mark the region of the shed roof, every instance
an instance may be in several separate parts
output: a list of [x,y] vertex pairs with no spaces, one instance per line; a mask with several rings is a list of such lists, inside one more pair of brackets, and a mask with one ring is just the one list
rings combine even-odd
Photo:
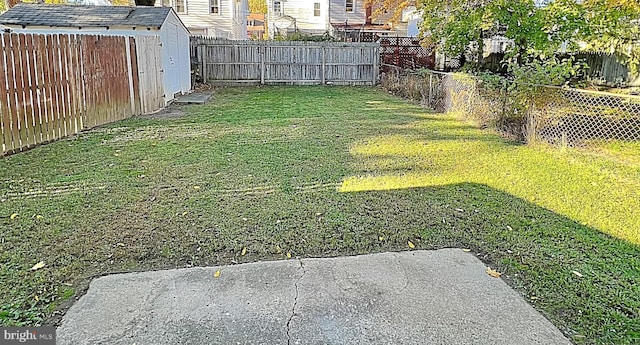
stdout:
[[34,4],[20,3],[0,16],[0,24],[9,25],[62,27],[91,27],[114,26],[128,26],[161,27],[172,8],[166,7],[143,7],[66,5],[46,4]]

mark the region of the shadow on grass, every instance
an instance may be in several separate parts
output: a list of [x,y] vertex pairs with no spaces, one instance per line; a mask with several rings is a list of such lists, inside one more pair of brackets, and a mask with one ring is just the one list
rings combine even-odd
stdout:
[[504,274],[504,278],[569,337],[576,341],[590,343],[632,344],[637,340],[640,327],[640,247],[602,233],[596,229],[586,226],[522,199],[482,184],[463,183],[434,187],[348,193],[354,196],[359,215],[351,221],[360,227],[378,229],[379,234],[394,244],[391,249],[405,250],[407,241],[417,243],[419,248],[436,249],[446,247],[470,248],[481,259]]
[[[158,120],[133,119],[3,160],[0,194],[8,199],[0,204],[2,239],[0,250],[0,324],[57,322],[65,308],[82,292],[91,277],[112,272],[239,263],[297,257],[349,255],[407,249],[409,239],[420,249],[455,247],[469,248],[499,271],[533,303],[569,335],[584,335],[587,343],[633,344],[640,302],[639,247],[597,232],[605,226],[588,227],[573,221],[601,215],[615,223],[635,215],[621,209],[621,199],[634,211],[633,188],[618,182],[616,175],[593,165],[575,164],[568,159],[505,141],[448,117],[426,113],[420,108],[371,89],[314,87],[306,88],[281,87],[226,90],[209,105],[194,107],[182,118]],[[388,109],[367,109],[370,100],[384,103]],[[39,260],[47,261],[44,270],[28,271]]]

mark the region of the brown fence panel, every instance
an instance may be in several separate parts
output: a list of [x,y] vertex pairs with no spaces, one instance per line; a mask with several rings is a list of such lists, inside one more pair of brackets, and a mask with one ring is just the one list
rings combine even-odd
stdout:
[[57,42],[57,36],[53,35],[46,35],[46,45],[45,49],[46,53],[46,61],[48,81],[48,85],[47,85],[49,93],[48,98],[50,112],[48,118],[51,128],[51,136],[50,140],[55,140],[61,137],[59,121],[59,115],[58,106],[59,104],[56,83],[57,79],[56,72],[56,60],[54,46],[56,40]]
[[6,35],[5,45],[7,43],[7,69],[8,91],[8,104],[11,120],[10,130],[12,131],[13,145],[12,150],[21,147],[18,119],[18,94],[16,86],[16,69],[17,65],[14,56],[14,50],[12,44],[12,35]]
[[49,140],[48,124],[47,117],[45,86],[43,71],[44,59],[44,55],[43,55],[45,47],[44,41],[44,37],[40,35],[33,36],[33,44],[35,52],[34,59],[34,68],[35,80],[38,92],[34,105],[38,110],[38,121],[40,124],[41,143]]
[[70,111],[69,107],[69,103],[70,96],[68,90],[67,68],[67,64],[66,57],[68,49],[68,36],[64,35],[60,35],[59,39],[60,59],[60,93],[62,97],[62,106],[64,118],[65,137],[76,133],[73,127],[73,115]]
[[42,143],[41,125],[39,119],[39,107],[37,102],[38,84],[36,78],[35,60],[34,56],[35,50],[33,44],[33,35],[24,35],[25,43],[23,47],[24,51],[23,59],[27,65],[25,81],[25,93],[27,96],[27,101],[25,105],[28,110],[26,114],[26,120],[29,130],[29,140],[33,145]]
[[[85,128],[90,128],[96,126],[96,117],[95,100],[92,74],[88,71],[89,67],[95,65],[94,59],[95,49],[94,44],[95,44],[93,36],[81,36],[80,42],[81,44],[81,51],[83,52],[82,63],[83,68],[82,70],[85,99]],[[90,117],[89,114],[93,114]]]
[[8,35],[3,35],[1,42],[2,44],[2,49],[0,55],[4,58],[0,62],[0,86],[5,90],[0,92],[0,111],[2,114],[3,152],[13,150],[14,146],[14,140],[13,136],[14,132],[12,126],[12,114],[9,106],[10,100],[13,95],[10,91],[12,87],[13,80],[12,71],[13,64],[10,60],[10,39]]
[[20,46],[20,36],[16,34],[11,34],[12,49],[15,65],[15,82],[16,84],[15,91],[17,95],[16,114],[16,122],[18,129],[18,135],[20,140],[21,146],[27,147],[29,146],[27,130],[25,122],[26,109],[25,108],[24,81],[24,71],[25,67],[24,61],[21,57]]
[[[150,53],[155,56],[144,56],[144,61],[149,61],[152,66],[146,66],[140,63],[139,39],[117,36],[51,34],[47,35],[31,34],[1,33],[0,42],[0,86],[6,91],[0,91],[0,145],[4,154],[20,151],[50,141],[75,134],[84,129],[120,120],[145,111],[152,112],[163,106],[162,75],[160,42],[158,37],[145,37],[141,44],[154,49],[144,49],[144,53]],[[149,85],[141,85],[143,77]],[[144,76],[140,70],[140,66],[144,66]],[[145,92],[152,87],[154,92]]]

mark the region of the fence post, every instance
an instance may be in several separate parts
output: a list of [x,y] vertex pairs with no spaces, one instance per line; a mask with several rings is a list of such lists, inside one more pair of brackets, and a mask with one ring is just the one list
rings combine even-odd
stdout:
[[375,48],[371,50],[373,55],[373,61],[372,72],[373,76],[372,85],[376,85],[378,79],[379,67],[380,69],[379,59],[380,55],[379,48],[373,47]]
[[508,83],[506,79],[504,81],[504,88],[503,86],[504,92],[503,102],[502,111],[502,116],[504,119],[505,115],[507,106],[508,92]]
[[207,57],[208,46],[203,44],[199,41],[199,46],[202,59],[201,58],[202,63],[202,67],[201,69],[203,80],[203,81],[206,85],[207,81],[207,62],[206,55]]
[[265,73],[266,71],[265,66],[266,46],[263,45],[260,50],[260,84],[263,85],[265,84]]
[[432,103],[433,97],[433,75],[430,71],[429,73],[429,86],[428,97],[428,101],[429,107],[434,108]]
[[325,50],[326,48],[324,44],[322,45],[321,58],[321,79],[322,85],[325,85],[326,83],[326,61],[325,54],[326,54]]
[[[132,58],[132,54],[130,44],[131,40],[135,38],[131,37],[126,39],[125,43],[126,49],[126,53],[127,65],[129,81],[129,88],[131,108],[131,115],[136,115],[135,98],[133,77]],[[80,128],[82,128],[82,117],[80,117]]]

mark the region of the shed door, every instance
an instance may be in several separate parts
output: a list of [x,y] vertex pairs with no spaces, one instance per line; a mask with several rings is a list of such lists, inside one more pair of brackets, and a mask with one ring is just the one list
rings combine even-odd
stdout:
[[168,25],[167,29],[168,43],[168,47],[169,65],[168,63],[169,70],[167,75],[169,79],[169,81],[171,96],[176,93],[180,92],[181,88],[179,66],[179,60],[178,37],[177,25],[172,23],[167,23]]

